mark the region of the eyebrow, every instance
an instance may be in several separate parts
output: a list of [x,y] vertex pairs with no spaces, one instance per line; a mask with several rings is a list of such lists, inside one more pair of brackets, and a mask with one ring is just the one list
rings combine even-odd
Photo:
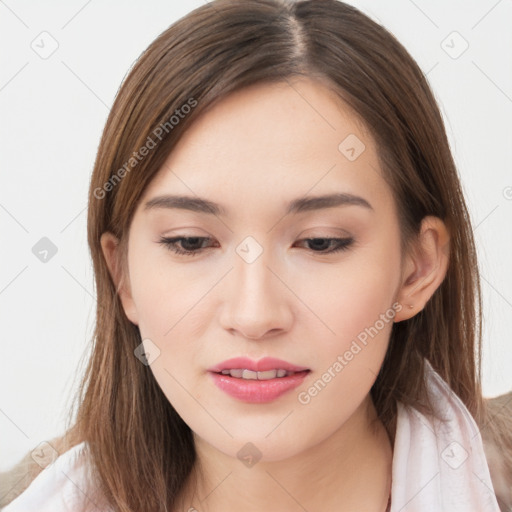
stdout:
[[[291,201],[287,204],[285,214],[296,214],[304,212],[343,206],[359,206],[374,211],[370,203],[365,198],[348,193],[334,193],[332,194],[317,196],[308,196],[295,199]],[[192,196],[174,195],[164,195],[155,197],[146,202],[144,206],[144,210],[164,208],[169,209],[180,209],[209,214],[217,216],[227,215],[227,210],[221,205],[206,199]]]

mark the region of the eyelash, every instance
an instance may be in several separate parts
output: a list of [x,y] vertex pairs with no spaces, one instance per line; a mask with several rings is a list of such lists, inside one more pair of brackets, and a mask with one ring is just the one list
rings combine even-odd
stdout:
[[[193,240],[212,240],[208,237],[161,237],[159,243],[163,244],[167,249],[179,255],[194,256],[199,254],[206,248],[201,248],[197,250],[188,250],[178,247],[177,243],[184,240],[188,241]],[[329,251],[325,252],[319,251],[313,251],[311,252],[324,255],[327,254],[331,254],[348,250],[351,245],[353,244],[354,240],[353,238],[338,238],[319,237],[315,238],[305,238],[298,241],[305,241],[309,242],[317,240],[327,240],[330,242],[334,241],[337,242],[337,246]]]

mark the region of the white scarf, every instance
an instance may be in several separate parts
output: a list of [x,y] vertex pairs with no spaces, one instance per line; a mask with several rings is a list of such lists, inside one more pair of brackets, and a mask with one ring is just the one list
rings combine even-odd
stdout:
[[500,512],[491,480],[480,433],[475,421],[464,404],[432,367],[429,361],[425,359],[427,384],[436,412],[447,419],[446,423],[427,417],[415,409],[409,408],[398,402],[397,430],[395,438],[392,471],[392,483],[391,512]]

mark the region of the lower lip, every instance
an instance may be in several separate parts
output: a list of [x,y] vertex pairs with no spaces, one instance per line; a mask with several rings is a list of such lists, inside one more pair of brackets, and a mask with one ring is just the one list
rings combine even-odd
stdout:
[[210,372],[216,386],[231,396],[242,401],[252,403],[261,403],[270,402],[287,392],[299,386],[304,380],[309,371],[303,371],[284,377],[265,380],[253,380],[237,378],[222,374]]

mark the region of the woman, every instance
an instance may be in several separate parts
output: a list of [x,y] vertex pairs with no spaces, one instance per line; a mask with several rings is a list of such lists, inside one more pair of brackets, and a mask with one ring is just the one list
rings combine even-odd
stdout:
[[424,76],[414,60],[390,33],[351,6],[332,0],[295,2],[214,0],[176,22],[148,47],[124,81],[105,127],[91,180],[88,216],[88,239],[94,265],[98,300],[94,349],[81,389],[77,419],[65,437],[59,455],[5,511],[31,510],[212,511],[244,508],[250,510],[499,511],[478,427],[487,420],[480,382],[480,289],[474,243],[469,218],[439,110]]

